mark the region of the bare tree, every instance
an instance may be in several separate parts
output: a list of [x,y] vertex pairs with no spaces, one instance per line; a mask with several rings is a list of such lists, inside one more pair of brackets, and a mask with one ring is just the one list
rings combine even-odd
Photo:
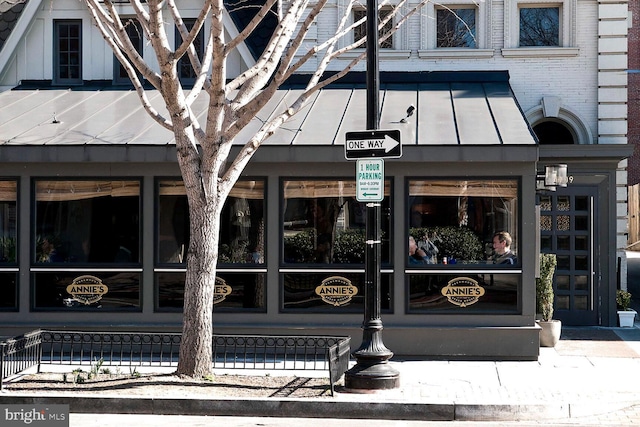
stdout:
[[[81,0],[88,8],[98,29],[124,68],[147,112],[159,124],[174,133],[178,160],[189,204],[191,238],[186,258],[187,267],[184,297],[183,333],[177,374],[197,377],[209,376],[212,371],[213,300],[217,261],[221,212],[228,195],[245,167],[261,144],[285,122],[300,110],[313,93],[343,76],[365,57],[365,53],[347,63],[340,71],[327,78],[323,77],[330,63],[344,53],[364,45],[363,38],[338,45],[339,41],[347,38],[366,17],[352,23],[351,14],[355,1],[349,1],[333,37],[309,48],[302,42],[328,0],[264,0],[257,3],[254,18],[231,40],[225,40],[223,17],[228,8],[249,7],[243,0],[203,0],[201,9],[194,22],[185,23],[177,0],[129,0],[147,42],[152,46],[159,69],[154,69],[138,52],[130,39],[126,19],[120,16],[121,4],[113,0]],[[249,124],[282,84],[312,58],[317,61],[317,68],[310,76],[306,88],[289,108],[262,124],[261,128],[243,145],[235,157],[229,158],[235,136]],[[278,22],[263,53],[250,68],[232,80],[227,82],[227,58],[247,38],[267,15],[277,13]],[[422,7],[428,0],[406,7],[405,0],[400,0],[380,23],[379,29],[393,21],[391,28],[381,37],[381,41],[391,36],[408,18]],[[167,118],[151,106],[143,86],[142,77],[162,94],[168,113]],[[194,71],[195,83],[187,92],[181,84],[177,68],[182,57],[188,58]],[[190,107],[203,90],[209,96],[208,110],[205,121],[201,123]],[[200,55],[193,43],[208,20],[210,30],[204,40],[204,50]],[[167,30],[179,30],[182,41],[175,49],[170,44]],[[408,12],[401,16],[400,11],[404,5]],[[382,7],[389,3],[385,0],[380,2]]]

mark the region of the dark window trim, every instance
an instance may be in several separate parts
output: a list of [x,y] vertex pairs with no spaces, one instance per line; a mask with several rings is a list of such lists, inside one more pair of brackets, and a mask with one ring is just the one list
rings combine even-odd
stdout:
[[[80,19],[62,19],[53,21],[53,76],[52,85],[83,85],[83,57],[82,53],[83,47],[82,40],[83,42],[82,25],[83,21]],[[60,75],[60,52],[59,48],[60,26],[64,24],[70,25],[73,24],[77,25],[79,32],[79,49],[78,53],[79,59],[79,76],[76,78],[62,78]]]

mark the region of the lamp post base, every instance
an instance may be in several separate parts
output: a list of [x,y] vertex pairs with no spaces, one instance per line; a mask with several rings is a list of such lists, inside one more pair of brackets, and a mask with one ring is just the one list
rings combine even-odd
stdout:
[[345,372],[345,388],[347,391],[360,392],[371,390],[386,390],[399,388],[400,384],[400,377],[399,372],[385,362],[366,365],[357,364]]

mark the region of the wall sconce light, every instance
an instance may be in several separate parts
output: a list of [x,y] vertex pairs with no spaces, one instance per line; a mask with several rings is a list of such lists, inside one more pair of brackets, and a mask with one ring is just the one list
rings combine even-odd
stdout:
[[536,190],[543,190],[556,191],[556,187],[566,187],[570,180],[568,174],[568,169],[566,164],[557,164],[555,165],[549,165],[545,166],[544,174],[541,173],[537,174],[536,181]]

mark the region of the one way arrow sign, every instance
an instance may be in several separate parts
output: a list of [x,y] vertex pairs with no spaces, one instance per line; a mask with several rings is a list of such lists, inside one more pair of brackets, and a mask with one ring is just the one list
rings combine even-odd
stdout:
[[373,130],[369,131],[346,132],[345,157],[348,161],[350,159],[373,158],[398,158],[402,156],[402,147],[400,139],[400,130]]

